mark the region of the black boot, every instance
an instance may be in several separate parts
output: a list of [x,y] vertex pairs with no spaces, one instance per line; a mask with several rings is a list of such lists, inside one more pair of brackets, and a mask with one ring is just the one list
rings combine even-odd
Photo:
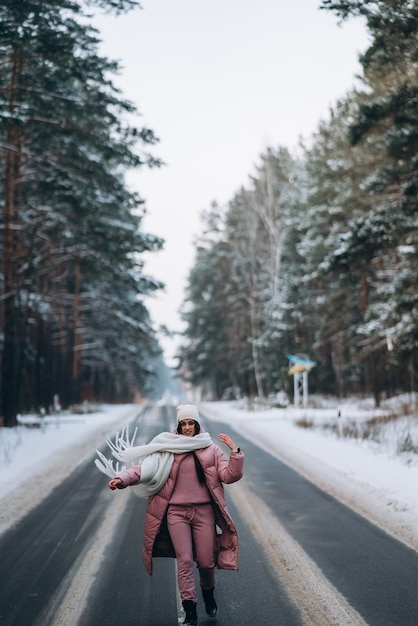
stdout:
[[217,605],[214,596],[214,586],[208,590],[202,589],[202,593],[205,605],[207,615],[214,617],[217,613]]
[[191,600],[183,600],[182,604],[186,614],[183,624],[191,626],[197,626],[198,623],[197,618],[197,604]]

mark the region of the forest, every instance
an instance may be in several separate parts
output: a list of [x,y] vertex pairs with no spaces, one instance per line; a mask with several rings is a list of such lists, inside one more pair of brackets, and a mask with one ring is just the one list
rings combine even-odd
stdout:
[[145,201],[125,184],[125,173],[135,168],[158,167],[161,163],[152,150],[158,140],[151,129],[133,127],[126,120],[135,118],[136,106],[125,100],[112,81],[119,64],[98,54],[99,35],[93,26],[90,13],[98,9],[116,14],[140,6],[131,0],[23,0],[2,0],[0,7],[0,110],[1,294],[0,327],[1,368],[0,377],[2,425],[14,426],[18,412],[48,410],[55,395],[63,406],[87,400],[114,402],[132,401],[135,393],[146,394],[152,385],[154,362],[160,350],[145,302],[146,296],[163,285],[143,273],[143,253],[157,251],[164,243],[157,237],[142,230]]
[[[208,399],[245,395],[263,399],[282,391],[291,391],[288,355],[299,355],[316,363],[310,375],[311,392],[336,395],[373,394],[377,406],[384,395],[416,391],[418,366],[417,253],[418,152],[418,9],[416,1],[400,0],[322,0],[319,7],[334,14],[336,20],[363,19],[368,29],[370,45],[360,58],[362,73],[352,90],[336,102],[310,138],[304,139],[295,154],[283,145],[272,146],[259,156],[252,176],[224,207],[214,203],[203,213],[195,262],[190,272],[182,310],[185,329],[179,353],[178,374]],[[164,285],[144,272],[144,255],[159,251],[165,242],[143,229],[146,201],[126,184],[127,171],[163,166],[155,151],[159,140],[151,128],[135,126],[139,111],[114,85],[119,63],[99,55],[100,33],[93,27],[95,10],[116,15],[140,7],[136,0],[2,0],[0,7],[0,159],[1,249],[0,366],[1,424],[15,426],[18,414],[50,406],[55,395],[64,407],[87,400],[102,402],[128,402],[153,393],[161,349],[145,302]]]
[[198,235],[196,259],[189,275],[182,313],[186,328],[179,354],[181,375],[208,400],[244,396],[265,399],[281,391],[292,392],[288,355],[297,355],[314,361],[309,383],[312,392],[342,397],[371,394],[378,406],[382,398],[401,392],[416,392],[418,372],[418,222],[418,2],[405,0],[340,0],[323,0],[320,9],[334,13],[337,20],[363,19],[367,27],[370,45],[360,58],[361,74],[353,88],[336,102],[310,138],[301,142],[296,154],[281,146],[270,147],[259,158],[254,173],[224,207],[215,202],[202,213],[202,232]]

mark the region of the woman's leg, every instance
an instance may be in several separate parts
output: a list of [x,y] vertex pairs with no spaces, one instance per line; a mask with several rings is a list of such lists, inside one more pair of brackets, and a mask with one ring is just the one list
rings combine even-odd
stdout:
[[174,548],[176,554],[178,570],[178,582],[181,599],[197,602],[197,598],[194,580],[193,568],[194,564],[193,555],[192,532],[192,522],[194,515],[195,507],[179,506],[172,505],[168,508],[167,521],[168,528]]
[[201,505],[196,507],[194,516],[192,522],[192,529],[196,556],[196,560],[199,570],[201,589],[213,589],[215,581],[215,517],[211,504]]

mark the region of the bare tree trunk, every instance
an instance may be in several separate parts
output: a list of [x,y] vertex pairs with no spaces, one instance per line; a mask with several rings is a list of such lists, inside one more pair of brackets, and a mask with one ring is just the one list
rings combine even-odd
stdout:
[[74,293],[74,302],[73,306],[74,320],[73,360],[72,369],[73,395],[73,399],[77,402],[81,400],[80,395],[81,355],[82,335],[82,331],[80,317],[80,282],[81,272],[79,259],[77,259],[75,270]]
[[257,344],[258,331],[256,327],[256,323],[255,319],[256,317],[254,300],[250,297],[250,313],[251,335],[252,359],[253,363],[254,373],[257,390],[257,394],[260,399],[264,399],[264,392],[262,382],[260,361],[259,352]]
[[[19,189],[21,149],[20,129],[12,125],[7,132],[6,141],[3,220],[4,228],[3,273],[3,343],[1,380],[3,425],[13,427],[16,423],[16,416],[18,411],[22,380],[22,369],[24,338],[24,321],[22,317],[22,312],[17,305],[19,288],[18,271],[19,258],[22,253],[21,244],[22,231],[19,222]],[[16,52],[13,59],[13,68],[10,86],[9,109],[10,116],[14,114],[18,83],[22,68],[21,56]]]

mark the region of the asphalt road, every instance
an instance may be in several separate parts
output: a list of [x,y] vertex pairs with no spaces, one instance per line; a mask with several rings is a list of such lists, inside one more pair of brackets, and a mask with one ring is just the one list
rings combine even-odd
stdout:
[[[141,553],[145,501],[124,492],[110,492],[106,487],[106,478],[93,467],[93,457],[78,468],[35,509],[18,524],[0,537],[0,625],[5,626],[173,626],[178,623],[175,572],[175,561],[171,559],[154,559],[154,575],[149,577],[142,566]],[[286,465],[235,433],[229,432],[246,453],[245,481],[335,588],[370,626],[416,626],[418,622],[418,595],[416,591],[418,554],[383,532],[317,488]],[[217,626],[276,625],[301,626],[303,621],[295,596],[289,593],[273,566],[265,549],[255,538],[244,515],[229,500],[229,506],[239,532],[240,558],[238,572],[217,572],[216,596],[219,608],[216,619],[205,617],[203,603],[199,603],[199,624]],[[174,408],[164,407],[156,417],[144,410],[137,418],[140,433],[147,441],[158,432],[172,428]],[[81,572],[88,569],[92,545],[96,543],[104,518],[111,512],[118,515],[115,529],[102,540],[99,565],[83,578]],[[226,425],[209,422],[209,428],[215,440],[217,432],[228,432]],[[74,609],[66,613],[66,605],[70,600]],[[73,581],[79,581],[70,597]]]

